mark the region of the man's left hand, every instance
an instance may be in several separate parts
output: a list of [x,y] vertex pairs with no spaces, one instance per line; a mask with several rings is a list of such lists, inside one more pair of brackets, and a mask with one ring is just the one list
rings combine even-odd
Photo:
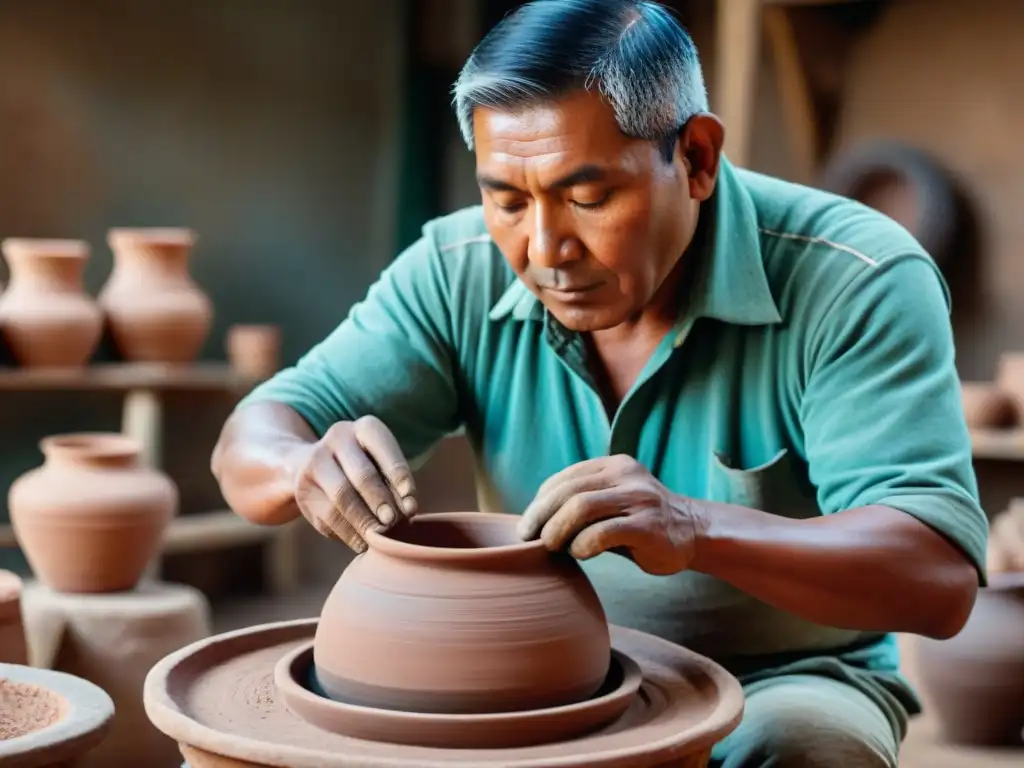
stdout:
[[540,488],[535,498],[524,513],[519,525],[520,536],[525,540],[540,538],[550,550],[567,549],[577,559],[588,559],[608,550],[626,554],[643,570],[654,575],[669,575],[685,570],[693,560],[700,521],[694,503],[669,491],[641,464],[629,456],[618,455],[593,459],[573,465],[549,478]]

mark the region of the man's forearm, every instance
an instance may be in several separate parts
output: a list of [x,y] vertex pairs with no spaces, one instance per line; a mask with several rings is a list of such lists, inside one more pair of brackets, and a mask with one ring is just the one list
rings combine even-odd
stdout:
[[240,409],[229,418],[222,431],[211,460],[211,469],[228,504],[236,513],[254,523],[265,525],[276,525],[288,522],[300,515],[294,497],[295,480],[304,452],[317,442],[316,436],[305,421],[291,408],[277,403],[257,403]]
[[910,515],[888,507],[873,506],[806,520],[794,520],[736,506],[683,499],[683,506],[697,504],[701,528],[693,569],[721,579],[771,605],[819,624],[868,631],[900,631],[940,638],[956,635],[971,612],[977,588],[977,573],[962,552],[940,534]]

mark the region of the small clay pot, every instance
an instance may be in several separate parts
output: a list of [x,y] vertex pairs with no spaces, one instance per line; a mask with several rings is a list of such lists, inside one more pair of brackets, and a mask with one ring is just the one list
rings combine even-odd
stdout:
[[540,541],[523,542],[515,533],[518,516],[472,513],[427,514],[396,526],[386,534],[368,533],[369,550],[350,563],[325,602],[315,639],[314,656],[318,682],[329,697],[355,705],[416,712],[460,714],[533,710],[576,703],[593,695],[605,680],[611,659],[610,636],[605,614],[594,590],[576,561],[566,555],[550,553]]
[[980,590],[975,607],[967,624],[956,637],[943,641],[918,638],[918,672],[922,689],[935,711],[940,728],[946,740],[955,744],[981,746],[1018,746],[1024,743],[1024,600],[1024,573],[997,573],[990,575],[990,586]]
[[177,487],[161,472],[140,465],[141,448],[137,441],[124,435],[108,433],[83,433],[47,437],[40,444],[45,460],[43,465],[19,477],[10,488],[8,503],[14,533],[39,581],[59,592],[90,593],[125,591],[134,587],[160,545],[164,531],[178,509]]
[[1014,425],[1018,417],[1016,406],[1010,394],[994,384],[983,382],[962,382],[961,386],[963,410],[968,427],[972,429],[987,429],[1006,428]]
[[267,379],[278,371],[281,340],[281,329],[274,325],[258,325],[236,324],[227,329],[226,347],[229,364],[234,371],[245,377],[256,379]]
[[196,240],[196,234],[189,229],[153,228],[149,229],[111,229],[108,235],[108,242],[114,254],[114,269],[99,296],[99,303],[107,315],[114,341],[124,358],[136,362],[180,364],[194,362],[211,328],[213,313],[211,301],[194,281],[189,273],[189,257]]
[[0,570],[0,662],[23,665],[28,663],[26,638],[21,608],[22,579],[11,571]]
[[114,706],[110,696],[97,686],[83,679],[61,672],[11,664],[0,664],[0,765],[22,768],[68,768],[98,745],[108,733],[114,714]]
[[10,285],[0,298],[0,327],[11,352],[18,363],[27,367],[79,367],[88,362],[100,340],[102,329],[102,314],[96,303],[84,290],[83,274],[90,252],[87,243],[78,240],[7,239],[2,242],[2,250],[11,274]]

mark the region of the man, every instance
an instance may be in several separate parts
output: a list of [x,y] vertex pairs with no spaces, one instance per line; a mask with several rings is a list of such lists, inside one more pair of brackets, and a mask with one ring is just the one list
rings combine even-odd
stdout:
[[987,525],[978,501],[961,407],[944,284],[919,244],[894,222],[852,201],[733,168],[721,154],[724,127],[710,112],[693,42],[664,8],[635,0],[538,0],[505,19],[475,50],[455,86],[455,104],[466,142],[475,152],[483,205],[431,222],[328,338],[251,395],[229,420],[213,456],[213,469],[232,508],[255,523],[278,524],[302,514],[320,531],[363,551],[362,533],[416,512],[416,492],[408,464],[462,426],[477,454],[483,508],[523,514],[521,533],[581,558],[613,622],[651,632],[713,657],[741,678],[748,698],[743,723],[714,750],[715,766],[896,766],[898,746],[918,702],[899,674],[893,631],[949,638],[962,628],[983,578]]

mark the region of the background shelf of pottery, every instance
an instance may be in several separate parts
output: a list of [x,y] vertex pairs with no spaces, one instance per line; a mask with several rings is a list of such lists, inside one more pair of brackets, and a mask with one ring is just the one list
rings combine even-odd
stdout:
[[[105,426],[95,431],[119,431],[138,440],[143,465],[170,473],[182,496],[178,514],[165,532],[160,552],[149,565],[151,573],[160,567],[163,555],[187,554],[262,544],[264,580],[273,591],[289,589],[297,581],[293,526],[265,527],[252,525],[225,508],[219,493],[191,494],[198,474],[209,476],[208,464],[215,437],[196,420],[205,407],[214,402],[230,407],[257,383],[277,370],[280,329],[265,325],[230,325],[225,331],[226,362],[198,362],[200,351],[211,333],[214,310],[211,300],[192,278],[187,264],[197,237],[192,230],[180,228],[112,229],[107,234],[114,265],[97,297],[91,296],[83,284],[84,269],[93,251],[85,240],[6,239],[1,248],[11,279],[0,295],[0,395],[10,404],[21,394],[65,395],[78,428],[62,429],[46,401],[28,407],[47,424],[48,433],[88,431],[95,421]],[[165,434],[184,440],[189,466],[183,476],[164,467]],[[93,413],[77,400],[94,396],[120,405],[120,427]],[[0,547],[19,547],[11,525],[0,525]],[[169,412],[167,402],[185,403],[184,414]],[[9,429],[4,436],[18,441],[20,432]]]
[[[226,363],[204,362],[185,366],[138,363],[101,363],[78,369],[25,369],[0,367],[0,393],[39,392],[115,391],[122,394],[122,432],[136,438],[143,447],[143,462],[152,467],[161,467],[164,422],[163,395],[168,392],[186,392],[197,395],[204,392],[223,393],[240,397],[257,383],[258,379],[235,371]],[[226,509],[179,515],[170,525],[163,541],[162,555],[189,553],[260,543],[264,544],[264,566],[270,588],[277,593],[291,589],[297,581],[296,526],[269,527],[253,525]],[[0,524],[0,547],[17,547],[17,542],[10,524]]]

